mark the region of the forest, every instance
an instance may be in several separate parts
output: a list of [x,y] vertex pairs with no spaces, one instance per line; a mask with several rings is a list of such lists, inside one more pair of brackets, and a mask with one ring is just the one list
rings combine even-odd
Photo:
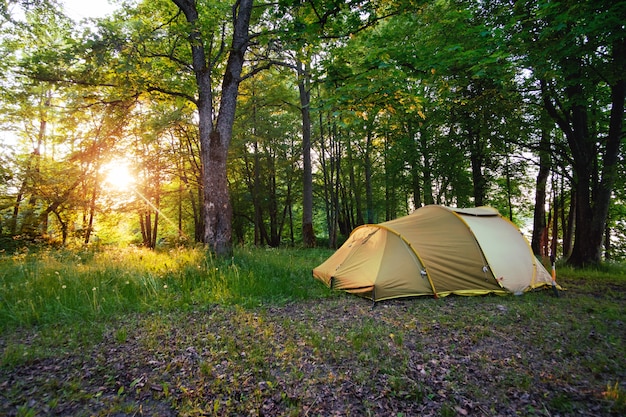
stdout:
[[[0,415],[15,416],[456,416],[626,416],[626,168],[625,164],[626,0],[113,0],[108,13],[77,17],[69,0],[0,0]],[[333,254],[356,226],[389,221],[431,204],[459,207],[492,206],[518,226],[546,267],[552,259],[552,291],[528,291],[522,296],[497,295],[401,298],[376,302],[337,291],[311,278],[312,269]],[[107,0],[80,1],[96,8]]]
[[61,2],[53,0],[14,0],[0,3],[0,102],[0,248],[8,251],[27,241],[66,246],[128,244],[149,247],[203,242],[216,256],[230,256],[237,245],[337,248],[357,225],[391,220],[429,203],[463,207],[490,205],[517,224],[527,234],[535,255],[560,257],[576,268],[626,258],[626,168],[624,162],[624,105],[626,93],[626,2],[611,0],[584,1],[576,0],[308,0],[117,0],[117,11],[103,18],[74,21],[64,14]]

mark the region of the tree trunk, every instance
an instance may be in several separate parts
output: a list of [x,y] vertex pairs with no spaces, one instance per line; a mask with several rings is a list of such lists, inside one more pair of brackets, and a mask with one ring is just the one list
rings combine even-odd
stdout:
[[100,168],[98,164],[96,171],[96,174],[94,180],[94,186],[92,194],[89,205],[89,210],[88,219],[85,232],[84,239],[84,243],[85,245],[89,244],[92,232],[93,232],[93,227],[96,209],[96,201],[98,196],[99,188],[99,181],[100,181],[98,172]]
[[594,175],[594,167],[593,160],[596,151],[595,144],[590,140],[587,122],[587,108],[581,105],[576,105],[573,112],[573,126],[568,136],[574,161],[573,167],[574,175],[574,187],[576,191],[576,205],[577,209],[575,214],[576,236],[572,253],[567,263],[581,267],[589,264],[596,265],[601,261],[601,248],[603,228],[598,235],[596,228],[596,223],[594,219],[594,210],[592,206],[592,179]]
[[27,179],[25,177],[22,182],[21,186],[15,200],[13,207],[12,215],[9,224],[9,229],[11,236],[15,236],[17,234],[17,230],[18,220],[20,209],[27,183],[26,184]]
[[486,186],[483,171],[483,167],[484,157],[482,148],[481,139],[477,137],[470,131],[469,143],[473,185],[474,206],[479,207],[484,205],[485,191]]
[[576,205],[575,190],[571,190],[570,201],[566,224],[563,229],[563,257],[568,259],[571,254],[573,243],[574,234],[575,228],[575,221]]
[[366,191],[366,202],[367,218],[366,220],[368,224],[372,224],[375,222],[374,215],[374,200],[373,196],[372,173],[371,151],[372,143],[372,138],[371,129],[368,128],[366,142],[364,158],[365,183]]
[[432,175],[431,156],[430,148],[428,142],[428,136],[427,129],[423,129],[420,133],[420,139],[423,156],[423,169],[422,173],[423,177],[423,201],[424,205],[429,205],[434,204]]
[[156,249],[158,230],[159,223],[160,205],[160,190],[157,189],[156,192],[157,194],[155,200],[155,208],[154,221],[152,229],[152,234],[150,244],[151,249]]
[[312,174],[311,151],[311,129],[310,106],[309,74],[303,63],[299,61],[298,66],[298,83],[302,121],[302,144],[303,166],[303,210],[302,229],[303,243],[305,247],[315,247],[316,244],[313,226],[313,197]]
[[218,256],[227,257],[232,255],[232,210],[227,179],[227,160],[235,115],[238,92],[244,61],[244,57],[249,41],[249,29],[253,0],[237,0],[233,7],[233,36],[221,88],[221,96],[218,116],[215,126],[213,125],[212,88],[212,65],[207,60],[204,44],[203,34],[201,29],[195,0],[172,0],[184,14],[191,26],[190,37],[194,70],[198,89],[199,134],[201,147],[204,223],[204,231],[203,242]]
[[[322,171],[323,181],[324,186],[323,188],[325,208],[326,218],[326,226],[329,237],[329,247],[333,249],[336,236],[336,212],[334,204],[335,199],[330,196],[337,190],[332,184],[333,175],[332,168],[332,156],[326,146],[324,134],[324,124],[322,112],[319,112],[320,138],[320,154],[319,158]],[[331,142],[332,140],[330,133],[328,137]],[[332,143],[328,146],[332,149]]]
[[604,243],[604,254],[605,260],[611,260],[612,258],[611,237],[611,228],[610,228],[607,223],[607,226],[605,230]]
[[30,157],[27,174],[32,182],[33,191],[30,196],[27,203],[26,208],[23,212],[23,221],[19,232],[26,235],[30,238],[35,238],[38,234],[37,229],[41,223],[41,218],[35,214],[38,199],[34,190],[37,186],[37,182],[41,180],[41,154],[46,136],[47,126],[47,110],[50,106],[51,100],[49,91],[47,91],[42,104],[42,109],[40,115],[40,122],[37,137],[37,141],[33,148],[33,151]]
[[539,170],[536,181],[536,190],[533,221],[533,230],[531,242],[531,247],[535,256],[547,256],[547,251],[546,249],[547,243],[545,239],[546,221],[546,213],[545,208],[546,198],[547,182],[550,172],[551,164],[551,160],[549,152],[550,144],[550,140],[549,133],[544,129],[542,129],[540,145],[539,146]]
[[558,218],[559,220],[559,210],[561,210],[559,203],[557,192],[555,190],[553,198],[552,217],[552,221],[551,228],[552,228],[550,248],[550,255],[551,259],[556,259],[557,257],[559,234]]
[[[354,156],[350,142],[348,142],[346,147],[349,178],[351,193],[354,197],[355,205],[352,210],[346,210],[347,212],[345,217],[349,220],[348,225],[343,233],[347,235],[353,227],[364,224],[365,222],[363,215],[361,190],[362,188],[358,185],[355,170],[355,161]],[[347,207],[350,195],[344,190],[345,194],[344,199],[344,206]],[[349,215],[351,211],[356,211],[356,219]]]
[[594,162],[598,160],[598,138],[592,137],[588,114],[586,90],[583,85],[586,81],[582,68],[583,64],[580,59],[571,59],[563,61],[563,67],[568,71],[566,78],[568,85],[565,90],[566,99],[571,104],[566,114],[560,113],[552,98],[547,95],[546,82],[542,82],[545,108],[565,134],[572,154],[573,161],[575,199],[575,236],[574,245],[567,263],[576,267],[583,267],[589,265],[598,265],[601,261],[601,250],[610,201],[617,174],[624,115],[624,101],[626,97],[626,41],[621,40],[612,45],[613,70],[617,77],[611,84],[611,107],[608,134],[603,147],[601,175],[597,183],[593,180],[599,176]]
[[202,205],[203,196],[202,179],[202,170],[201,163],[198,163],[199,146],[196,146],[191,139],[191,135],[187,135],[186,145],[187,147],[189,162],[193,169],[193,173],[195,181],[190,181],[184,168],[181,172],[181,178],[185,186],[188,190],[188,195],[192,210],[194,226],[194,242],[202,242],[204,233],[204,219]]
[[140,227],[142,238],[142,244],[147,247],[146,243],[148,240],[147,234],[148,232],[146,224],[143,210],[139,212],[139,217]]
[[68,227],[67,222],[64,222],[60,215],[56,210],[54,213],[61,227],[62,237],[62,246],[65,246],[67,241],[68,233]]

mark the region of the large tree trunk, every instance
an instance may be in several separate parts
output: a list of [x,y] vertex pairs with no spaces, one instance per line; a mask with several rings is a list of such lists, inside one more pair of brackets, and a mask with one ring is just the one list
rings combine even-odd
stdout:
[[[592,137],[584,87],[585,79],[581,69],[583,64],[578,60],[567,60],[564,66],[569,70],[568,79],[569,85],[566,89],[566,99],[572,104],[567,114],[560,113],[553,101],[546,93],[546,84],[542,83],[544,95],[544,103],[547,110],[565,134],[573,157],[574,182],[576,211],[575,216],[575,235],[574,246],[567,262],[576,267],[582,267],[588,265],[598,265],[601,261],[602,243],[612,191],[616,179],[624,114],[624,101],[626,97],[626,81],[624,77],[626,70],[626,42],[622,41],[613,46],[614,68],[618,76],[611,85],[611,108],[608,134],[601,150],[596,144],[598,138]],[[596,163],[600,151],[603,151],[601,175],[597,182],[598,173]]]
[[235,115],[238,92],[244,61],[244,57],[249,41],[249,29],[253,0],[237,0],[233,7],[233,38],[222,83],[219,111],[215,126],[213,125],[212,88],[212,65],[207,60],[202,33],[198,16],[196,0],[172,0],[184,14],[191,26],[190,39],[193,61],[193,69],[195,73],[198,90],[199,133],[201,149],[203,197],[204,231],[203,242],[207,244],[210,250],[219,256],[227,257],[232,254],[232,210],[227,179],[227,160]]

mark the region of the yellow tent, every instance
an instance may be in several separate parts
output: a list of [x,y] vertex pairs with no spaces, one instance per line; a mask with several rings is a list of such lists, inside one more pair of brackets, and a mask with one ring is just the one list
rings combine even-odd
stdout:
[[533,255],[528,243],[516,226],[499,214],[497,210],[487,207],[461,209],[430,205],[418,209],[410,215],[376,225],[366,225],[356,228],[345,243],[328,259],[313,270],[313,276],[332,288],[351,292],[376,301],[394,298],[427,295],[442,297],[450,294],[467,295],[522,293],[531,289],[552,284],[551,276]]

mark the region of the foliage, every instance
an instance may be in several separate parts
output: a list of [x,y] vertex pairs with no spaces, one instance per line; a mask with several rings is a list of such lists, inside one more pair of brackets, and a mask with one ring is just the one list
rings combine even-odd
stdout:
[[[189,22],[172,0],[128,1],[113,15],[75,25],[45,1],[18,2],[23,13],[4,6],[0,47],[4,77],[0,84],[1,128],[15,145],[1,151],[0,228],[3,243],[22,238],[69,245],[117,238],[155,248],[160,240],[203,242],[206,238],[208,211],[218,195],[203,175],[227,171],[227,181],[219,176],[221,207],[233,206],[232,241],[273,247],[313,242],[303,224],[313,217],[318,240],[334,247],[359,224],[394,219],[424,204],[491,205],[523,227],[531,217],[540,143],[544,150],[548,201],[539,202],[535,225],[545,225],[563,246],[555,251],[567,258],[571,251],[572,229],[585,236],[586,222],[575,228],[570,213],[586,220],[583,210],[573,210],[572,192],[588,177],[590,196],[604,196],[593,217],[594,231],[594,253],[600,253],[602,232],[614,237],[605,244],[605,259],[619,260],[623,253],[623,149],[613,149],[621,128],[610,118],[612,90],[622,81],[620,54],[622,2],[529,2],[490,1],[483,4],[464,0],[419,1],[335,0],[256,2],[252,12],[250,33],[246,37],[237,105],[230,149],[208,163],[209,125],[217,126],[224,84],[233,31],[230,1],[196,1],[198,21]],[[579,84],[585,111],[586,164],[575,153],[568,123],[573,118],[573,88]],[[102,167],[131,161],[134,179],[133,198],[107,187]],[[313,168],[307,163],[309,133]],[[593,172],[580,176],[579,167],[589,167]],[[204,92],[200,98],[198,77],[203,78]],[[192,58],[201,45],[206,55]],[[214,219],[231,210],[216,210]],[[220,143],[230,146],[229,136]],[[303,229],[295,226],[302,217]]]

